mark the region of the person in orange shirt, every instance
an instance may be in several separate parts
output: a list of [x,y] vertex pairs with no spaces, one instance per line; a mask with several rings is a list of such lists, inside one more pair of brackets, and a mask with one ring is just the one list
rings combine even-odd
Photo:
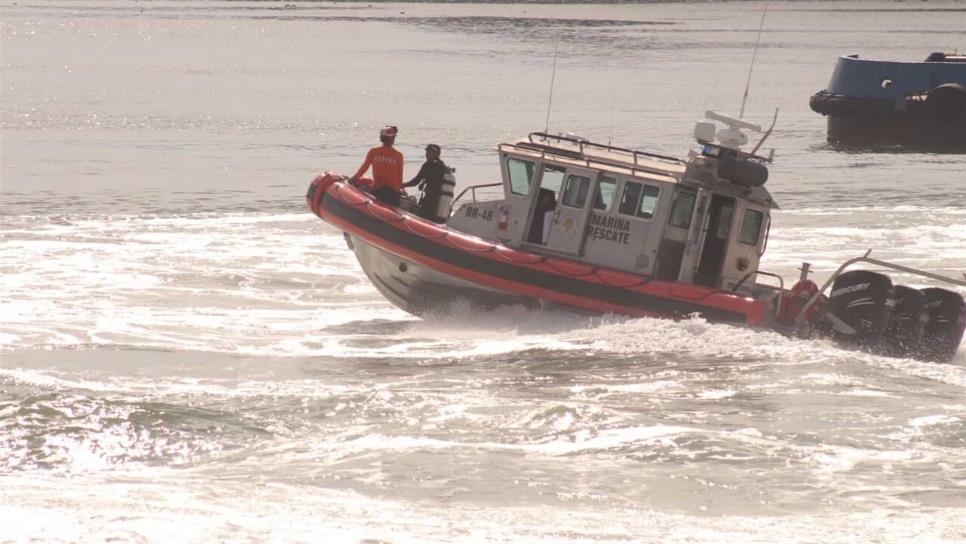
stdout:
[[372,167],[373,184],[370,189],[371,194],[380,201],[398,207],[400,203],[400,194],[402,190],[403,168],[404,155],[393,147],[398,130],[396,126],[386,126],[380,132],[381,146],[372,148],[368,151],[365,160],[356,173],[348,180],[353,185]]

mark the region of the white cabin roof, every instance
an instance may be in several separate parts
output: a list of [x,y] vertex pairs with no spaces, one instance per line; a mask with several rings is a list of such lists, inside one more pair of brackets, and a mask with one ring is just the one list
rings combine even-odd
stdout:
[[595,143],[585,139],[568,135],[553,135],[536,132],[514,143],[499,144],[500,152],[510,152],[535,158],[548,158],[557,162],[590,168],[602,171],[672,182],[681,180],[686,170],[686,163],[680,159],[648,152]]
[[513,143],[503,143],[498,146],[498,151],[536,160],[550,160],[559,164],[579,166],[599,171],[634,177],[640,179],[675,184],[685,182],[689,185],[705,186],[711,189],[773,208],[778,207],[767,190],[762,187],[748,188],[717,180],[699,179],[688,175],[688,162],[682,159],[645,151],[640,151],[592,142],[586,139],[570,135],[553,135],[536,132]]

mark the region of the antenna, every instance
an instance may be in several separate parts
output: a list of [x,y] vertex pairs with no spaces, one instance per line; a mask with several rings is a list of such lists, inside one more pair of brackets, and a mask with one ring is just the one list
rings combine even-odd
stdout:
[[[761,139],[749,154],[754,156],[771,134],[776,124],[779,110],[777,107],[771,125],[764,134]],[[772,162],[774,154],[774,149],[772,149],[769,157],[766,162]]]
[[612,97],[612,108],[610,118],[609,136],[608,141],[608,146],[612,145],[611,144],[613,132],[613,123],[614,115],[616,108],[616,101],[617,85],[614,85]]
[[544,132],[548,134],[549,132],[549,123],[552,99],[555,77],[557,60],[557,56],[559,45],[559,38],[555,44],[553,66],[552,76],[548,101],[547,113],[545,130]]
[[739,114],[739,119],[743,117],[748,96],[752,74],[761,38],[764,23],[768,8],[768,3],[766,0],[762,15],[755,46],[753,56],[750,67],[743,98]]

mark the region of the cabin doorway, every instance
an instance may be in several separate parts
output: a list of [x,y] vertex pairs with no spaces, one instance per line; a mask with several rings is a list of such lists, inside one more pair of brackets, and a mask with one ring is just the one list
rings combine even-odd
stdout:
[[592,207],[592,189],[596,181],[597,173],[592,170],[568,166],[564,183],[559,194],[548,232],[545,238],[545,244],[549,249],[575,255],[581,255],[586,234],[586,227]]
[[679,279],[680,272],[697,199],[697,193],[692,190],[677,188],[675,191],[668,220],[664,230],[658,251],[658,259],[655,271],[655,278],[674,281]]
[[577,255],[581,254],[585,237],[585,229],[592,207],[592,192],[598,173],[586,168],[545,164],[541,169],[536,201],[533,205],[526,241],[531,244],[538,244],[555,251]]
[[533,244],[545,245],[548,237],[554,213],[557,207],[557,202],[563,183],[566,169],[560,166],[544,164],[540,170],[538,181],[538,189],[533,206],[526,238],[526,242]]
[[711,287],[718,287],[724,262],[726,257],[728,243],[735,206],[735,199],[715,194],[713,194],[706,221],[707,226],[699,262],[694,279],[694,283]]

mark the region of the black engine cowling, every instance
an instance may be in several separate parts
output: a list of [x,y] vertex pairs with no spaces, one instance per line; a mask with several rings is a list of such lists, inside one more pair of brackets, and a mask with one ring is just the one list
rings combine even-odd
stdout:
[[927,97],[925,103],[927,114],[935,121],[942,124],[952,124],[959,125],[966,121],[966,86],[954,83],[948,83],[939,86],[932,90]]
[[961,295],[955,292],[939,288],[927,288],[922,290],[925,297],[929,317],[917,357],[926,360],[941,362],[948,361],[953,358],[962,340],[966,326],[966,302]]
[[839,331],[834,334],[840,340],[866,348],[878,348],[882,343],[886,329],[889,324],[895,305],[894,288],[890,278],[886,275],[869,271],[857,270],[843,273],[836,278],[829,296],[829,312],[854,330],[852,334]]
[[899,357],[913,356],[921,349],[920,345],[929,319],[926,297],[922,291],[901,285],[896,285],[894,289],[895,307],[884,334],[883,351],[889,355]]

